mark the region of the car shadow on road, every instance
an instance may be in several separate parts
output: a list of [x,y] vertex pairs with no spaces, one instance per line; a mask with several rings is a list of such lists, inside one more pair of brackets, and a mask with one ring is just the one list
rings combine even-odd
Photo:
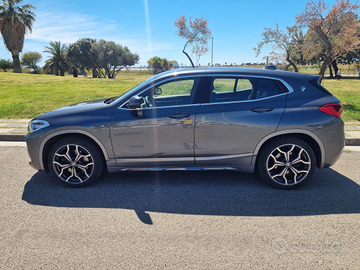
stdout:
[[141,221],[147,224],[152,224],[151,218],[147,212],[154,212],[199,215],[255,216],[293,216],[360,213],[360,186],[350,179],[331,169],[325,169],[316,171],[311,181],[302,187],[294,190],[279,190],[268,186],[256,175],[229,171],[195,172],[129,172],[107,175],[93,185],[85,188],[67,188],[58,183],[45,173],[37,172],[25,186],[22,199],[28,203],[36,205],[62,207],[101,208],[110,208],[133,209]]

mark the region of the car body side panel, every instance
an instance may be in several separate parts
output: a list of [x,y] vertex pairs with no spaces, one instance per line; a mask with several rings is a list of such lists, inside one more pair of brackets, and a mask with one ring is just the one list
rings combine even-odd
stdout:
[[[339,103],[339,100],[335,97],[331,95],[323,95],[314,89],[309,88],[307,92],[303,93],[299,93],[299,91],[289,94],[289,97],[284,114],[277,131],[280,132],[294,130],[310,131],[313,137],[321,138],[321,143],[317,144],[325,150],[321,154],[321,163],[320,168],[325,168],[330,166],[335,163],[345,145],[344,130],[344,124],[341,119],[324,113],[319,110],[319,107],[325,104],[334,103]],[[311,95],[310,100],[306,95]]]
[[318,136],[322,141],[326,149],[324,159],[324,168],[330,167],[337,161],[340,156],[345,145],[344,124],[341,118],[334,118],[332,122],[327,125],[314,131],[314,134]]
[[78,104],[61,108],[51,112],[41,115],[36,119],[46,119],[50,125],[50,126],[33,133],[31,133],[26,136],[26,140],[28,147],[28,151],[31,158],[31,165],[38,170],[44,170],[45,167],[43,158],[45,148],[48,144],[48,142],[64,136],[74,136],[78,135],[87,137],[96,143],[102,152],[105,160],[109,160],[113,158],[113,151],[109,131],[109,124],[110,116],[114,108],[110,106],[106,105],[102,102],[90,102],[88,103]]

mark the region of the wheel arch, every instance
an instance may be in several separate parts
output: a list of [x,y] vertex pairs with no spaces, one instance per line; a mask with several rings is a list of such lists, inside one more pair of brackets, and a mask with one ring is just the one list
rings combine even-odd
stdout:
[[266,145],[274,140],[278,139],[282,137],[295,137],[302,140],[308,144],[313,150],[315,154],[316,160],[316,166],[319,168],[323,168],[325,163],[325,149],[323,144],[321,140],[314,134],[308,131],[304,130],[288,130],[286,131],[273,133],[265,137],[260,141],[256,147],[253,156],[257,158],[252,162],[256,168],[259,154]]
[[99,149],[102,154],[103,161],[105,162],[110,159],[109,158],[108,154],[104,146],[95,136],[88,132],[80,130],[81,131],[75,130],[65,130],[67,131],[62,131],[56,132],[46,137],[42,142],[40,146],[40,151],[39,155],[42,169],[47,172],[49,172],[47,162],[47,158],[52,146],[58,141],[67,137],[75,137],[82,138],[91,142]]

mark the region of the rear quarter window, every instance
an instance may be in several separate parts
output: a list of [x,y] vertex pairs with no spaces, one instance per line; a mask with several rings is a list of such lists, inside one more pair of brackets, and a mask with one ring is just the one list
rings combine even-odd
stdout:
[[274,96],[285,92],[285,86],[283,86],[283,84],[276,80],[270,79],[258,79],[257,81],[255,98],[257,99]]

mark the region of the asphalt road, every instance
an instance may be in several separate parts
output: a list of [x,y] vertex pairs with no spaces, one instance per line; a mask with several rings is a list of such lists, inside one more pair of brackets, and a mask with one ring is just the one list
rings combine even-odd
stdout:
[[28,165],[29,160],[25,146],[0,146],[0,269],[270,269],[360,269],[360,153],[357,147],[345,152],[334,168],[316,171],[313,180],[300,189],[289,191],[276,190],[266,185],[255,175],[232,172],[130,172],[106,176],[93,186],[81,189],[72,189],[61,186],[45,173],[37,172]]

